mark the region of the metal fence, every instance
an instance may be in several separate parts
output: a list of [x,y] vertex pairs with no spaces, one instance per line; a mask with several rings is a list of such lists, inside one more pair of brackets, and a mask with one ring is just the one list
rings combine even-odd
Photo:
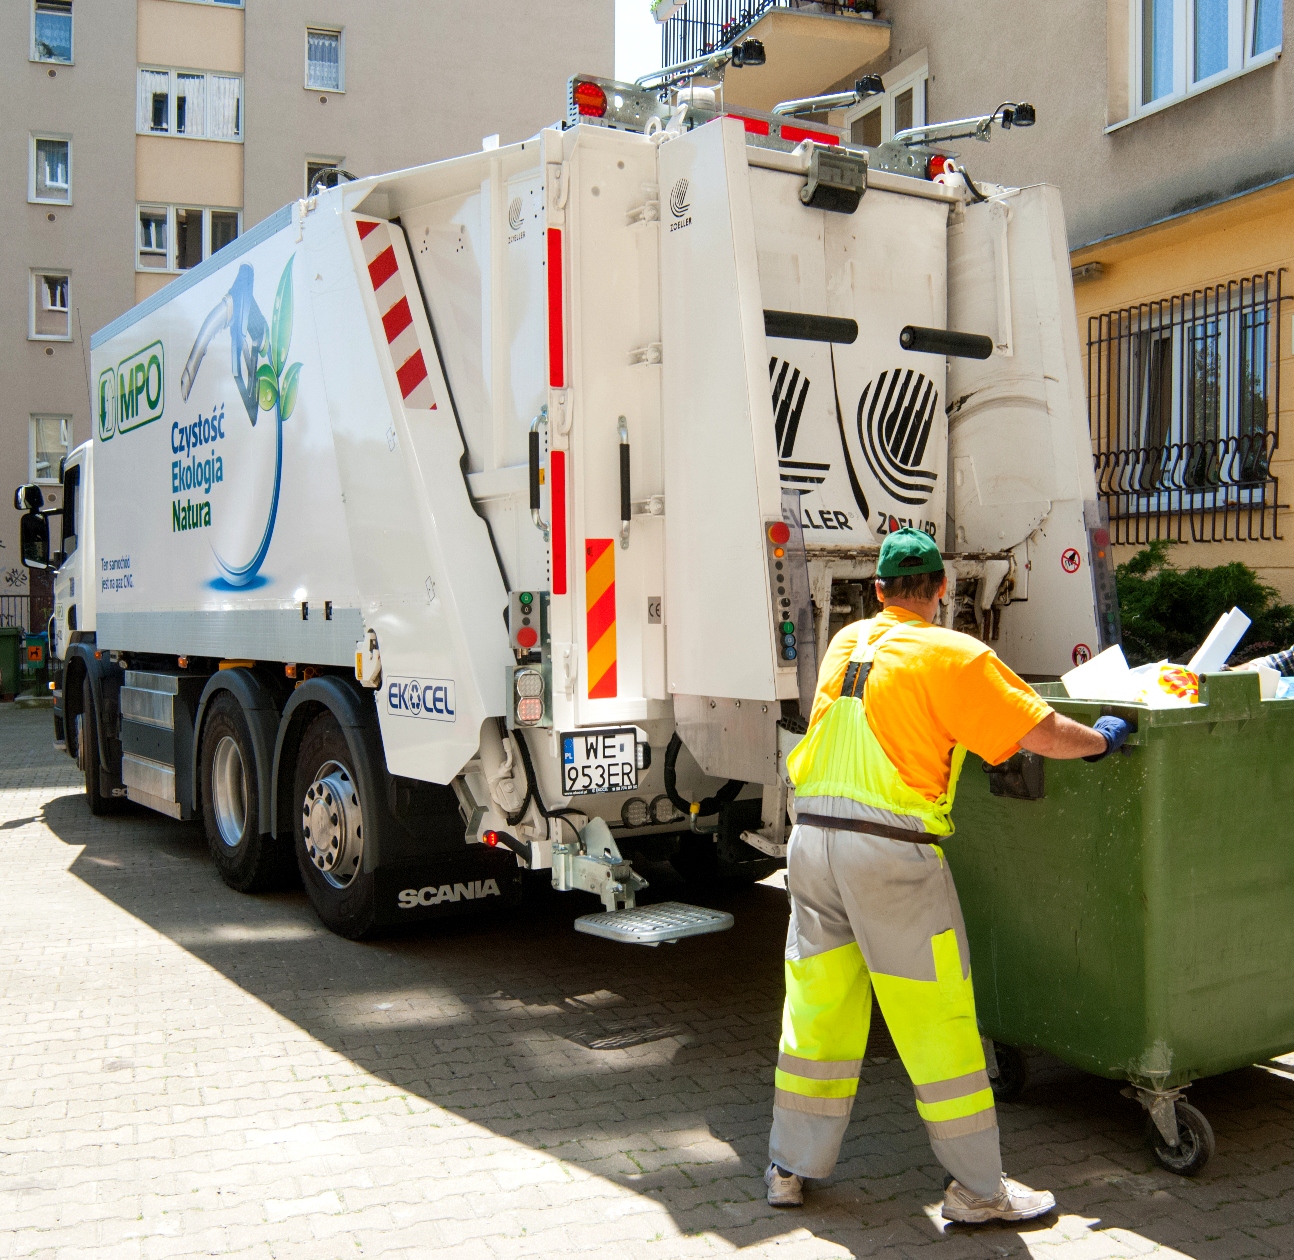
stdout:
[[1203,542],[1278,538],[1279,487],[1270,465],[1280,437],[1280,322],[1284,268],[1091,317],[1088,324],[1088,401],[1099,496],[1107,503],[1114,542],[1140,544],[1156,539]]
[[783,8],[840,15],[875,15],[876,0],[742,0],[690,0],[663,25],[662,64],[667,66],[704,55],[735,40],[770,9]]
[[31,597],[27,595],[0,595],[0,627],[19,627],[27,631],[31,631]]

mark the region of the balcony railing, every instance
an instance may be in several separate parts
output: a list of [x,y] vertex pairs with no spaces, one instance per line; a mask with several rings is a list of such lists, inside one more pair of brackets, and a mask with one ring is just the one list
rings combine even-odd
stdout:
[[837,16],[875,17],[876,0],[741,0],[688,0],[684,7],[662,26],[662,65],[670,65],[705,55],[736,40],[770,10],[784,9],[821,13]]

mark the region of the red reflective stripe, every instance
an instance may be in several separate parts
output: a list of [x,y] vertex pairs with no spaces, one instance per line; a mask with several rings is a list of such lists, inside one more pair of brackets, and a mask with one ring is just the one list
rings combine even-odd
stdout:
[[360,239],[363,240],[379,225],[377,221],[369,221],[357,220],[357,226]]
[[838,137],[830,134],[815,132],[783,124],[781,128],[781,138],[790,142],[798,142],[806,140],[810,140],[829,145],[837,145],[841,142]]
[[568,563],[567,548],[566,487],[565,451],[552,450],[549,456],[551,519],[550,531],[552,550],[552,594],[564,596],[568,592],[567,571]]
[[427,378],[428,373],[421,350],[417,350],[397,371],[397,375],[402,393],[402,397],[407,398],[420,383]]
[[375,290],[379,289],[397,270],[397,263],[393,247],[389,246],[369,264],[369,271],[372,283]]
[[400,333],[410,326],[412,318],[408,301],[406,297],[402,297],[382,318],[385,334],[388,342],[393,342]]
[[770,134],[770,125],[768,121],[749,117],[729,112],[724,116],[740,120],[747,133],[766,136]]
[[564,327],[563,296],[562,244],[560,229],[548,228],[547,233],[547,260],[549,360],[550,386],[554,388],[565,388],[564,365]]

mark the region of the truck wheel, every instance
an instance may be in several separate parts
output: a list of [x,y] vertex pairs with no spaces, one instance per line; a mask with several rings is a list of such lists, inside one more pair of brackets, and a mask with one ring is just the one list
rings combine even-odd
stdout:
[[332,931],[349,939],[361,939],[373,930],[375,919],[375,884],[372,872],[363,870],[364,830],[364,806],[352,768],[352,755],[341,728],[330,712],[313,719],[303,736],[294,774],[294,820],[297,862],[308,895],[321,921]]
[[213,697],[203,724],[199,775],[204,826],[213,861],[226,885],[239,892],[260,892],[278,888],[291,881],[291,846],[259,831],[259,796],[254,749],[246,720],[236,699],[226,691]]
[[994,1049],[997,1065],[997,1076],[989,1078],[995,1101],[1008,1102],[1016,1100],[1022,1094],[1028,1079],[1028,1071],[1027,1062],[1022,1052],[1016,1047],[994,1042]]
[[98,727],[91,683],[87,677],[82,684],[82,712],[77,718],[78,728],[77,751],[84,774],[86,797],[91,815],[102,816],[115,812],[119,807],[119,801],[103,790],[103,773],[100,761]]
[[1175,1104],[1179,1140],[1176,1147],[1168,1145],[1152,1119],[1146,1119],[1146,1141],[1159,1164],[1170,1172],[1185,1176],[1193,1176],[1201,1171],[1215,1151],[1215,1137],[1209,1121],[1200,1111],[1190,1104],[1179,1100]]

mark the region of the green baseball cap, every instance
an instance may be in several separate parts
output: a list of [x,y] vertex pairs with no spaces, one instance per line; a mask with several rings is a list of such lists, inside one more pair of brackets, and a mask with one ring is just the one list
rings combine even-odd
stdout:
[[929,573],[938,573],[944,571],[944,563],[937,544],[929,534],[913,528],[906,527],[887,534],[882,545],[876,571],[878,577],[886,578]]

